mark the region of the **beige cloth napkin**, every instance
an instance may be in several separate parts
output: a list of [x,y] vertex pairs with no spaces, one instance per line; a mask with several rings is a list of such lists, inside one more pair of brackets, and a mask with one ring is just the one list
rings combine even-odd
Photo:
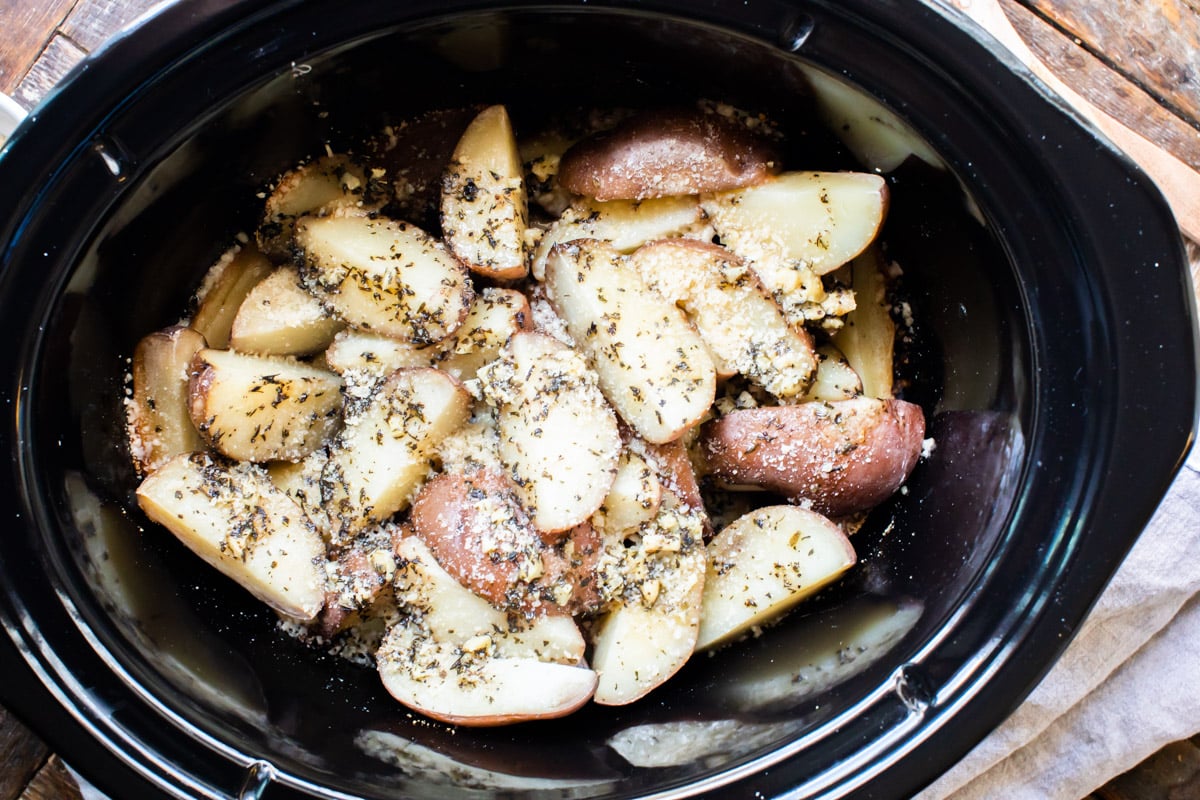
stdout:
[[1025,702],[998,728],[949,771],[918,796],[918,800],[994,800],[1078,800],[1168,744],[1200,733],[1200,586],[1200,446],[1194,450],[1145,532],[1139,539],[1065,653]]

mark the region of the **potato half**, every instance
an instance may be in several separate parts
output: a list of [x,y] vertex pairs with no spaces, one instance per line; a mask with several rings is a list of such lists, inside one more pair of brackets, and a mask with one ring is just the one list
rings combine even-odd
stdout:
[[365,170],[347,155],[326,155],[285,173],[279,180],[266,200],[263,218],[256,235],[259,246],[263,251],[277,260],[289,259],[292,251],[296,219],[308,215],[324,215],[339,209],[369,210],[378,207],[379,202],[366,200],[368,177]]
[[335,374],[282,358],[258,356],[205,348],[197,352],[192,362],[189,396],[191,418],[201,435],[213,449],[233,459],[256,462],[279,460],[297,461],[327,443],[340,424],[341,398],[341,380]]
[[138,502],[149,518],[167,528],[198,555],[280,613],[301,621],[312,621],[325,603],[325,545],[300,508],[272,484],[263,469],[250,465],[228,465],[203,454],[182,454],[171,459],[142,482],[137,491]]
[[459,327],[468,312],[473,291],[466,268],[440,243],[412,224],[358,215],[301,218],[296,224],[296,241],[301,253],[301,272],[306,288],[336,314],[358,328],[422,345],[443,340]]
[[229,345],[232,327],[238,311],[251,290],[272,272],[274,267],[264,255],[252,246],[230,248],[209,270],[197,292],[198,308],[188,325],[205,337],[208,346],[217,349],[226,349]]
[[707,546],[708,564],[703,596],[703,608],[696,648],[700,650],[724,643],[777,618],[798,603],[837,579],[857,561],[851,542],[838,526],[815,512],[794,506],[768,506],[741,517],[719,532]]
[[175,455],[202,450],[205,445],[192,420],[189,410],[188,389],[191,366],[195,354],[206,346],[203,335],[186,327],[177,326],[150,334],[139,341],[134,353],[131,370],[133,381],[132,394],[126,404],[130,452],[139,475],[149,474]]
[[241,352],[268,355],[308,355],[325,349],[346,324],[326,311],[319,301],[302,286],[298,271],[292,267],[284,267],[274,271],[253,287],[242,302],[232,323],[230,335],[230,348]]
[[832,402],[813,402],[792,406],[735,410],[703,427],[700,446],[712,475],[731,483],[759,486],[783,493],[789,499],[807,501],[815,511],[835,517],[870,509],[895,493],[915,466],[922,452],[925,424],[920,406],[900,400],[881,400],[866,397]]
[[715,397],[716,372],[706,345],[678,307],[647,289],[627,257],[620,256],[610,245],[594,240],[582,240],[554,247],[547,263],[546,284],[552,305],[566,323],[569,334],[597,373],[601,389],[625,422],[649,442],[662,443],[678,438],[707,412]]

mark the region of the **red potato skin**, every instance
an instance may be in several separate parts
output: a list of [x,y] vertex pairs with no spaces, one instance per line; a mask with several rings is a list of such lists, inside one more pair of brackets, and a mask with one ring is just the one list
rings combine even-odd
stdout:
[[634,116],[612,129],[580,141],[563,155],[558,174],[559,184],[570,191],[600,200],[635,200],[695,194],[739,188],[762,182],[780,170],[780,160],[772,145],[736,123],[719,116],[694,110],[678,109],[642,113]]
[[[564,533],[555,534],[549,543],[536,531],[504,475],[482,470],[467,474],[442,474],[425,484],[414,501],[410,519],[415,533],[429,548],[441,567],[467,588],[500,609],[513,609],[529,615],[586,613],[596,610],[601,603],[594,570],[602,550],[600,535],[587,521]],[[521,567],[519,559],[485,551],[484,535],[496,526],[492,519],[484,516],[480,506],[485,498],[503,509],[520,538],[520,551],[541,557],[543,575],[530,583],[517,580]],[[565,582],[573,588],[569,597],[560,605],[551,590]]]
[[704,426],[701,435],[702,452],[713,475],[732,483],[755,485],[782,493],[793,501],[808,501],[817,512],[835,517],[864,511],[882,502],[899,488],[915,466],[921,454],[925,432],[924,416],[919,406],[904,401],[857,398],[833,402],[815,402],[792,406],[737,410]]

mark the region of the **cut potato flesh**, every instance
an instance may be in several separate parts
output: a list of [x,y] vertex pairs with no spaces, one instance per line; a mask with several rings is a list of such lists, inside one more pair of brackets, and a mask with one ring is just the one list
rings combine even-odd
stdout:
[[364,197],[368,183],[365,171],[344,154],[323,157],[293,170],[282,176],[266,202],[263,220],[257,232],[258,244],[264,252],[278,259],[290,258],[296,220],[303,216],[328,213],[336,209],[364,209]]
[[923,449],[924,417],[920,407],[904,401],[861,398],[831,402],[814,402],[785,407],[766,407],[736,410],[704,426],[700,445],[710,472],[723,481],[764,487],[810,504],[814,510],[835,517],[870,509],[895,493],[915,466]]
[[328,347],[337,332],[345,327],[345,323],[327,313],[318,300],[303,288],[297,269],[286,267],[273,272],[253,287],[242,303],[232,324],[229,346],[240,352],[267,355],[306,355],[318,352]]
[[662,500],[662,486],[655,469],[643,456],[626,448],[619,458],[615,479],[596,517],[602,529],[617,535],[635,529],[656,517]]
[[323,499],[332,519],[339,527],[338,538],[352,535],[406,507],[413,493],[431,470],[431,461],[441,440],[464,424],[470,416],[471,397],[454,378],[433,368],[399,369],[379,386],[363,408],[352,410],[324,468],[321,481]]
[[325,352],[325,359],[331,369],[348,380],[356,373],[361,378],[383,378],[398,369],[434,366],[441,351],[436,345],[421,346],[390,337],[349,329],[338,333]]
[[248,465],[225,466],[202,454],[177,455],[144,480],[137,490],[138,503],[149,518],[167,528],[195,553],[283,615],[302,621],[313,620],[325,602],[325,547],[319,535],[300,509],[271,483],[263,469]]
[[863,394],[863,383],[858,374],[841,351],[836,346],[825,344],[816,349],[818,364],[814,380],[804,398],[805,402],[820,401],[831,402],[854,398]]
[[[830,272],[860,254],[874,239],[885,218],[888,195],[886,182],[879,176],[865,173],[789,172],[752,187],[707,195],[700,199],[724,245],[758,265],[769,264],[781,258],[786,262],[799,262],[819,276]],[[768,274],[762,274],[763,281],[773,292],[781,287]]]
[[175,455],[204,449],[204,442],[192,421],[189,410],[188,387],[192,360],[197,352],[206,346],[204,337],[196,331],[183,327],[174,327],[145,336],[137,345],[132,362],[133,390],[127,406],[130,451],[139,474],[149,474]]
[[868,396],[883,399],[893,397],[893,355],[895,336],[895,326],[890,314],[881,254],[877,248],[872,248],[854,260],[850,266],[851,282],[857,298],[857,307],[846,316],[845,325],[834,337],[834,341],[844,354],[849,364],[861,379],[863,392]]
[[516,279],[524,276],[528,270],[525,237],[527,222],[527,205],[522,164],[508,114],[503,106],[497,105],[484,109],[469,125],[459,141],[442,180],[441,197],[441,220],[443,235],[452,252],[474,271],[486,276],[501,279]]
[[602,200],[634,200],[698,194],[744,187],[762,182],[779,169],[778,157],[769,143],[729,119],[697,110],[672,109],[641,113],[621,122],[616,128],[585,139],[572,147],[563,155],[558,175],[559,183],[572,192]]
[[286,359],[247,355],[230,351],[204,349],[197,352],[192,364],[189,390],[192,421],[206,441],[217,451],[231,458],[244,461],[299,460],[325,444],[332,436],[340,422],[341,400],[341,381],[337,375]]
[[305,458],[295,462],[275,461],[265,466],[273,484],[282,491],[304,511],[308,518],[327,541],[330,537],[332,526],[328,512],[323,504],[321,490],[321,477],[329,456],[328,451],[321,447]]
[[726,375],[740,374],[778,398],[787,399],[803,394],[817,367],[811,337],[805,332],[790,325],[757,277],[740,258],[719,245],[691,240],[659,240],[643,247],[633,254],[632,261],[644,281],[652,290],[684,309],[711,352],[718,371]]
[[587,702],[596,687],[596,674],[580,665],[585,644],[574,622],[566,616],[541,617],[515,629],[509,616],[463,587],[439,566],[426,545],[412,536],[398,542],[395,590],[402,617],[388,632],[375,658],[385,687],[398,701],[428,716],[457,725],[494,725],[566,715]]
[[199,301],[198,309],[188,326],[203,335],[209,347],[216,349],[226,349],[229,345],[233,323],[241,306],[251,290],[270,274],[274,268],[270,261],[260,252],[252,246],[231,248],[209,270],[197,294]]
[[544,280],[546,260],[555,245],[581,239],[594,239],[607,242],[620,252],[629,253],[648,242],[681,234],[699,225],[703,216],[696,197],[669,197],[643,201],[581,201],[565,211],[559,219],[547,230],[534,254],[531,267],[533,276],[538,280]]
[[567,326],[568,332],[594,368],[605,396],[626,422],[648,441],[659,444],[679,437],[708,411],[715,397],[716,370],[704,342],[678,307],[649,291],[625,256],[621,256],[610,246],[596,240],[583,240],[555,247],[548,261],[546,275],[549,298]]
[[488,401],[498,408],[499,456],[537,530],[545,532],[565,531],[585,521],[600,507],[614,479],[621,446],[616,419],[582,357],[571,348],[542,333],[515,332],[497,360],[480,371],[481,388]]
[[599,572],[606,595],[612,599],[610,609],[599,619],[592,635],[592,666],[599,678],[594,701],[604,705],[624,705],[639,699],[671,677],[689,659],[693,651],[700,622],[703,588],[707,561],[699,516],[680,504],[678,498],[668,495],[654,520],[642,525],[637,533],[605,533],[605,550]]
[[702,649],[722,644],[774,619],[836,579],[856,562],[853,546],[838,526],[815,512],[794,506],[768,506],[740,518],[718,533],[708,545],[708,565],[703,594],[703,609],[696,649]]
[[307,289],[338,315],[358,328],[424,345],[442,340],[459,328],[469,309],[472,293],[468,272],[444,246],[414,225],[366,216],[332,216],[319,218],[307,217],[296,222],[296,240],[302,254],[301,272]]

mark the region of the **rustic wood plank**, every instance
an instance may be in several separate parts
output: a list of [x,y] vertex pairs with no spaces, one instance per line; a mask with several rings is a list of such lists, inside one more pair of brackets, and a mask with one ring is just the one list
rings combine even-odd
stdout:
[[1096,791],[1092,797],[1098,800],[1195,800],[1200,797],[1200,747],[1191,741],[1185,740],[1170,744],[1140,763],[1137,767],[1117,777]]
[[78,0],[78,3],[62,25],[60,31],[86,51],[94,50],[120,29],[157,4],[158,0]]
[[33,776],[45,763],[50,754],[48,748],[28,729],[2,708],[0,708],[0,800],[15,800]]
[[20,800],[83,800],[78,785],[75,779],[57,756],[51,756],[48,762],[34,777],[20,797]]
[[17,87],[13,95],[16,100],[27,108],[32,108],[87,54],[69,39],[61,34],[55,34],[49,43]]
[[47,44],[56,29],[73,8],[77,0],[0,0],[0,91],[11,95],[27,71]]
[[[1149,94],[1090,54],[1086,49],[1058,31],[1015,0],[1001,0],[1004,11],[1013,25],[1040,60],[1053,70],[1065,83],[1099,108],[1169,152],[1194,169],[1200,170],[1200,130],[1194,128]],[[1193,17],[1200,21],[1200,12]],[[1193,54],[1193,58],[1200,59],[1200,54]]]
[[1147,90],[1195,126],[1200,127],[1200,17],[1195,3],[1184,0],[1141,0],[1137,2],[1097,2],[1093,0],[1023,0],[1050,21],[1081,41],[1093,52],[1099,54],[1116,70]]

